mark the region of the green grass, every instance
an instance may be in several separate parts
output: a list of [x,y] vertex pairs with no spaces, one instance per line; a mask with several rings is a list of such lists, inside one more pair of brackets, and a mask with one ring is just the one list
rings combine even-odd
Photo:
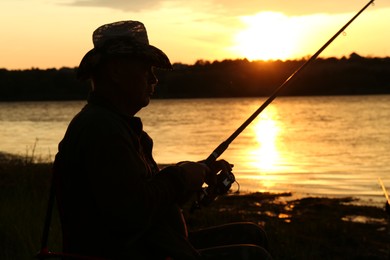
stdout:
[[[237,221],[251,221],[262,225],[268,234],[270,242],[270,251],[275,259],[389,259],[390,234],[388,221],[388,217],[382,208],[355,205],[352,198],[331,199],[327,198],[304,198],[297,200],[292,200],[289,193],[281,194],[253,193],[251,194],[231,195],[218,198],[214,203],[191,214],[185,211],[189,229],[193,229]],[[32,259],[40,248],[42,231],[48,200],[51,169],[51,163],[40,163],[28,158],[18,158],[0,154],[0,259],[4,260],[27,259]],[[49,238],[49,248],[54,251],[61,248],[61,238],[60,225],[57,212],[55,210]],[[356,219],[361,221],[348,221],[348,219]]]

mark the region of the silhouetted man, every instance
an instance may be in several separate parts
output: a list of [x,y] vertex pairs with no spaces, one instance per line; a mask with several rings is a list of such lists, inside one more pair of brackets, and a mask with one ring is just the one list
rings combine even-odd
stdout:
[[266,259],[270,256],[262,247],[266,242],[265,234],[258,226],[248,223],[233,224],[201,231],[188,235],[185,222],[179,205],[191,194],[200,190],[205,182],[214,182],[215,178],[209,178],[222,170],[231,172],[231,165],[223,160],[217,161],[210,168],[200,162],[183,162],[160,170],[152,156],[152,139],[143,131],[141,119],[134,115],[149,103],[158,79],[153,72],[153,68],[172,69],[171,64],[167,56],[159,49],[149,44],[145,27],[142,23],[135,21],[123,21],[100,26],[93,34],[94,48],[85,55],[80,64],[78,71],[78,77],[83,80],[91,79],[92,89],[87,104],[72,120],[63,139],[59,145],[59,151],[55,158],[54,168],[58,199],[63,227],[64,251],[73,254],[116,259],[207,259]]

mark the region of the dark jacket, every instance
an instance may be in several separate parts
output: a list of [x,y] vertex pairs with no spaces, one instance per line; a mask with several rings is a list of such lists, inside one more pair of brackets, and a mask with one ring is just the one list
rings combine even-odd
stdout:
[[92,94],[87,105],[72,120],[63,139],[59,145],[59,150],[55,158],[54,169],[60,213],[63,229],[64,251],[74,253],[115,258],[130,257],[134,259],[157,259],[172,255],[176,259],[195,259],[199,256],[186,239],[186,225],[177,203],[185,193],[181,169],[177,166],[168,167],[160,171],[152,156],[153,141],[142,129],[142,123],[139,118],[123,116],[102,99]]

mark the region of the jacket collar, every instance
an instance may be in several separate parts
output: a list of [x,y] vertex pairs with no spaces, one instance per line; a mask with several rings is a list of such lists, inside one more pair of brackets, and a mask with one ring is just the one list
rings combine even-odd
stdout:
[[143,131],[143,125],[141,119],[138,117],[125,115],[117,110],[114,105],[113,105],[107,100],[103,97],[92,91],[89,95],[87,101],[89,106],[90,105],[95,105],[106,108],[107,109],[113,112],[118,115],[128,123],[130,127],[134,130],[137,135],[140,136]]

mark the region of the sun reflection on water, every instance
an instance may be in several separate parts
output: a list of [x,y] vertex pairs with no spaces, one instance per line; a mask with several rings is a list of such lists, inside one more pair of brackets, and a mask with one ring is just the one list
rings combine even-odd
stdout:
[[282,162],[287,160],[283,155],[280,139],[279,137],[284,130],[283,126],[278,119],[278,112],[276,106],[270,106],[265,110],[264,110],[260,117],[254,121],[250,129],[250,134],[252,139],[252,143],[246,152],[248,157],[247,166],[251,171],[256,173],[256,176],[251,177],[261,182],[261,186],[265,188],[270,188],[276,185],[280,182],[280,178],[284,176],[276,174],[282,171],[283,166]]
[[265,110],[259,119],[254,122],[252,129],[253,133],[254,143],[249,152],[251,159],[250,166],[262,172],[271,172],[276,170],[275,168],[280,160],[281,154],[278,145],[278,137],[280,133],[283,129],[278,124],[275,118],[277,117],[277,109],[274,107],[269,107],[269,109]]
[[251,152],[254,159],[252,167],[253,166],[258,169],[264,171],[272,171],[274,168],[280,156],[280,153],[277,146],[277,136],[280,129],[272,118],[262,119],[256,122],[254,126],[254,132],[255,136],[256,144]]

